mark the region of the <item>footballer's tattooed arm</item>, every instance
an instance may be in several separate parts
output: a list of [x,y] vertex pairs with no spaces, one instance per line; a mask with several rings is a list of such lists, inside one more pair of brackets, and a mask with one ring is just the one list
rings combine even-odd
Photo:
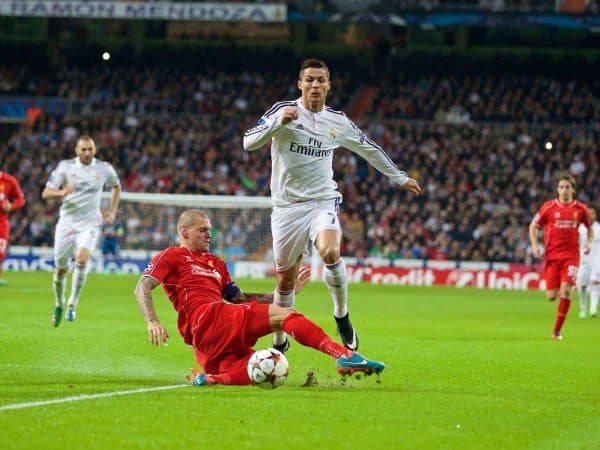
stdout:
[[238,304],[254,301],[261,303],[267,304],[271,304],[274,298],[273,293],[243,293],[234,281],[230,281],[232,282],[227,283],[223,289],[222,294],[223,299],[231,303]]
[[158,318],[154,307],[152,295],[152,290],[160,284],[157,280],[148,276],[142,276],[139,281],[135,289],[135,296],[141,311],[146,321],[149,336],[152,343],[157,346],[165,344],[169,337],[167,330],[163,327]]

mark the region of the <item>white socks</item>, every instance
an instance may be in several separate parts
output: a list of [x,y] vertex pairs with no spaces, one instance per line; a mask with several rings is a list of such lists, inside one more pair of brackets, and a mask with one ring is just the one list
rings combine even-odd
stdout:
[[54,271],[53,280],[53,288],[55,299],[55,307],[62,307],[64,304],[66,273],[60,276]]
[[[274,304],[283,307],[293,307],[295,300],[295,294],[294,290],[287,292],[281,292],[277,289],[275,289],[274,294]],[[286,333],[282,331],[278,331],[274,333],[273,344],[276,345],[281,345],[285,342],[286,338]]]
[[590,288],[590,314],[595,316],[598,312],[598,307],[600,296],[600,284],[592,284]]
[[348,283],[346,266],[344,260],[342,259],[332,265],[325,265],[324,274],[324,280],[330,291],[334,304],[334,316],[338,318],[345,317],[348,313],[347,303],[348,291]]
[[76,309],[81,293],[82,289],[85,283],[87,276],[87,264],[84,265],[76,264],[73,272],[71,293],[68,301],[68,305]]

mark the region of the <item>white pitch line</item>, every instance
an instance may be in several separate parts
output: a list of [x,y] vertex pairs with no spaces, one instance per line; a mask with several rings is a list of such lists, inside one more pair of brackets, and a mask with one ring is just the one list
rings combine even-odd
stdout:
[[188,384],[179,384],[177,385],[171,385],[148,388],[144,388],[122,391],[118,391],[95,394],[86,394],[49,400],[30,402],[0,405],[0,411],[22,409],[53,404],[57,404],[77,401],[90,400],[94,399],[143,393],[157,391],[169,390],[189,386]]

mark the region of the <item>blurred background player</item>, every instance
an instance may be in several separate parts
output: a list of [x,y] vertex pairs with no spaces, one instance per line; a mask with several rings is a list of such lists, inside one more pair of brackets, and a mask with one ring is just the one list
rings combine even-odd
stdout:
[[[169,334],[157,317],[152,298],[152,290],[162,283],[166,294],[178,313],[178,328],[186,344],[193,346],[197,360],[205,373],[193,370],[188,380],[195,385],[217,384],[242,385],[252,384],[246,368],[249,360],[254,351],[253,346],[260,337],[265,336],[276,330],[286,330],[300,343],[320,351],[336,359],[337,370],[341,373],[361,372],[368,373],[383,371],[384,363],[367,359],[332,341],[321,328],[294,309],[273,304],[273,294],[244,294],[231,278],[224,260],[209,252],[212,225],[207,215],[199,210],[186,210],[179,217],[177,227],[180,245],[166,249],[155,256],[139,281],[135,290],[136,298],[146,322],[151,343],[158,346],[166,343]],[[298,293],[310,278],[310,271],[301,271],[294,288]]]
[[546,295],[549,301],[554,301],[559,295],[559,301],[556,320],[551,339],[562,340],[561,329],[569,309],[571,289],[575,284],[579,265],[578,228],[581,223],[588,229],[587,239],[582,250],[585,254],[589,253],[591,244],[594,238],[589,210],[585,204],[574,199],[576,184],[574,178],[569,175],[563,175],[558,180],[557,189],[558,197],[544,203],[535,215],[529,227],[529,233],[533,256],[539,258],[541,254],[538,242],[538,230],[543,227],[545,252],[544,259],[544,276],[546,283]]
[[10,227],[9,214],[13,211],[23,207],[26,202],[25,197],[16,178],[6,172],[0,171],[0,286],[5,286],[9,283],[3,278],[3,262],[8,252],[8,247],[10,232]]
[[125,229],[123,225],[119,223],[113,223],[111,224],[106,224],[102,233],[102,242],[101,247],[103,258],[106,260],[113,260],[120,257],[120,239],[122,239],[125,233]]
[[[77,306],[87,275],[88,263],[100,236],[102,224],[113,224],[118,207],[121,190],[120,182],[114,167],[109,163],[95,159],[96,147],[91,136],[84,135],[77,140],[75,150],[76,158],[61,161],[49,177],[42,195],[44,199],[61,199],[62,203],[54,237],[54,257],[55,269],[53,281],[55,300],[55,308],[52,320],[55,327],[60,324],[64,306],[65,282],[71,256],[75,256],[75,267],[72,278],[72,285],[65,318],[70,321],[75,320]],[[102,191],[105,185],[112,188],[110,208],[102,214],[100,208]]]
[[[301,98],[276,103],[264,113],[255,126],[244,133],[243,144],[246,151],[255,151],[271,141],[271,193],[273,205],[271,223],[277,283],[274,304],[290,308],[294,303],[294,285],[303,256],[309,243],[313,242],[325,266],[324,279],[331,293],[334,304],[334,317],[344,345],[353,351],[358,349],[358,336],[350,321],[347,303],[347,273],[344,260],[340,256],[342,232],[338,216],[342,196],[333,177],[333,151],[341,146],[360,156],[396,184],[416,194],[421,193],[419,184],[396,166],[383,149],[365,135],[343,112],[334,110],[324,104],[331,86],[329,68],[320,59],[306,59],[301,64],[297,86],[301,93]],[[284,353],[290,344],[284,333],[274,335],[274,347]]]
[[[587,242],[587,238],[588,230],[582,223],[579,227],[580,259],[580,265],[577,276],[577,286],[579,297],[580,310],[579,317],[585,319],[588,313],[588,301],[591,295],[591,273],[594,266],[598,267],[596,276],[597,278],[596,284],[600,283],[600,267],[597,266],[600,264],[600,224],[597,220],[597,214],[595,208],[589,208],[594,237],[589,254],[584,253],[585,246]],[[596,297],[595,308],[590,308],[589,312],[592,317],[595,317],[597,313],[598,297]]]

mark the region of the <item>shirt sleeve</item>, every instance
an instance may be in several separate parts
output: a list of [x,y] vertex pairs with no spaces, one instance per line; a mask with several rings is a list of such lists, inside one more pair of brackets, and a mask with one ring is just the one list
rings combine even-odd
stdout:
[[110,164],[108,164],[108,175],[105,184],[109,187],[113,187],[119,185],[120,185],[120,181],[116,171],[114,167]]
[[46,186],[47,187],[54,190],[60,189],[65,183],[66,179],[65,172],[63,169],[63,164],[59,162],[59,164],[51,173],[47,181]]
[[545,226],[547,222],[547,212],[550,207],[549,203],[544,203],[541,208],[537,211],[532,220],[532,222],[540,228]]
[[284,106],[291,106],[289,105],[282,105],[281,102],[275,104],[268,110],[265,113],[252,128],[248,129],[244,134],[243,141],[243,146],[246,151],[253,151],[259,149],[271,140],[274,134],[283,127],[280,121]]
[[[583,213],[581,223],[583,223],[588,230],[592,227],[592,223],[591,216],[589,210],[587,206],[583,206],[582,211],[583,209]],[[586,233],[586,237],[587,239],[587,235]]]
[[149,264],[143,272],[143,276],[148,276],[155,279],[157,281],[162,284],[173,269],[173,264],[170,255],[169,249],[167,249],[154,256]]
[[407,173],[399,169],[386,152],[355,125],[351,120],[344,116],[344,129],[341,134],[340,139],[340,145],[345,148],[359,155],[380,172],[386,176],[393,182],[400,185],[405,184],[408,179]]

